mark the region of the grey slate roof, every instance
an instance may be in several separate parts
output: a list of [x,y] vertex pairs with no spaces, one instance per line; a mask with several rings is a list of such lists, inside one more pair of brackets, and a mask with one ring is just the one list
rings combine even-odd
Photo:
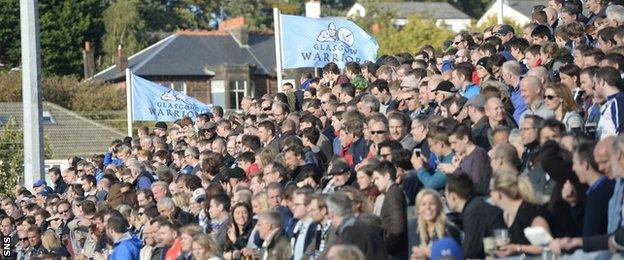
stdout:
[[394,3],[380,3],[379,8],[383,10],[388,10],[396,13],[399,18],[406,18],[411,15],[415,14],[424,18],[441,19],[472,19],[468,15],[446,2],[396,2]]
[[[119,131],[100,124],[59,106],[48,102],[44,102],[43,107],[44,111],[49,111],[54,120],[54,124],[43,124],[45,140],[49,145],[53,153],[53,159],[66,159],[72,156],[90,156],[106,152],[112,141],[118,139],[125,137],[125,133]],[[23,116],[22,103],[15,102],[9,103],[0,103],[0,117],[14,116],[20,129],[23,125]]]
[[[504,0],[504,4],[517,11],[530,18],[533,10],[533,6],[540,5],[546,5],[547,7],[547,1],[541,0]],[[493,0],[489,7],[491,8],[496,2],[496,0]]]
[[[249,64],[256,67],[252,73],[260,75],[275,75],[275,52],[274,35],[249,33],[249,46],[240,46],[228,32],[208,32],[206,33],[176,33],[152,45],[138,53],[128,58],[128,66],[138,76],[212,76],[214,72],[206,71],[205,67],[218,66],[223,64],[238,65]],[[101,81],[119,81],[125,77],[124,72],[119,72],[114,65],[95,75],[93,79]]]

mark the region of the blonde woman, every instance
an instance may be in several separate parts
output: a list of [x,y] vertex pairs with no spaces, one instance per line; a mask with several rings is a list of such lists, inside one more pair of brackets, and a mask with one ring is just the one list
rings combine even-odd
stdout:
[[537,255],[542,253],[543,248],[538,246],[532,246],[524,234],[524,229],[528,227],[543,227],[546,231],[550,233],[550,227],[547,221],[547,212],[537,204],[539,202],[528,179],[522,176],[507,172],[495,172],[490,183],[490,196],[493,203],[504,211],[503,215],[506,224],[509,230],[510,244],[498,248],[496,252],[496,256],[503,257],[511,255],[526,254]]
[[251,232],[248,239],[247,243],[247,247],[253,249],[261,246],[254,243],[254,238],[257,231],[258,233],[257,225],[255,225],[256,221],[258,220],[258,216],[269,209],[268,195],[267,195],[266,191],[263,191],[253,195],[251,205],[253,214],[252,219],[252,223],[254,223],[254,227]]
[[198,234],[193,237],[192,248],[192,253],[193,259],[198,259],[215,260],[222,259],[218,256],[220,255],[219,249],[220,250],[218,245],[216,241],[210,235],[204,234]]
[[184,193],[178,193],[174,195],[173,196],[173,200],[175,205],[185,211],[190,211],[189,204],[190,197],[188,194]]
[[415,242],[412,251],[412,259],[430,258],[430,247],[433,241],[446,237],[450,237],[459,242],[460,241],[460,231],[455,225],[448,221],[444,211],[444,203],[441,196],[438,192],[431,189],[423,189],[417,194],[416,199],[417,231],[416,231]]
[[272,163],[277,155],[276,151],[272,149],[262,149],[256,156],[256,163],[258,163],[258,167],[261,169],[266,166]]
[[59,238],[54,230],[49,229],[44,232],[41,236],[41,241],[42,245],[47,252],[56,254],[62,257],[71,257],[70,253],[69,253],[65,247],[61,245],[61,242]]

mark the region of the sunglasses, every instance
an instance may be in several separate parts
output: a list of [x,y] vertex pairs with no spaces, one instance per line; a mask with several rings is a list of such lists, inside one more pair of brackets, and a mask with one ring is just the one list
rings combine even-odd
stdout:
[[264,111],[270,111],[271,109],[271,107],[266,107],[261,109]]
[[545,98],[549,100],[551,100],[557,97],[558,96],[550,95],[546,95]]
[[26,238],[19,238],[19,241],[27,241],[28,240],[27,236]]
[[370,134],[374,135],[379,134],[383,134],[387,132],[388,131],[381,130],[379,131],[370,131]]
[[454,45],[457,45],[461,43],[463,41],[456,41],[458,42],[453,42]]

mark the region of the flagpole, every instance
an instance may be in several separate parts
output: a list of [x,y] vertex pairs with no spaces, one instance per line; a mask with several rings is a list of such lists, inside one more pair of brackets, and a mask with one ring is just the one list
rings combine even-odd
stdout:
[[127,107],[127,135],[132,138],[133,134],[132,121],[133,121],[132,114],[133,109],[132,98],[132,81],[131,72],[129,68],[126,68],[126,85]]
[[498,24],[502,24],[504,23],[503,18],[504,18],[503,13],[503,0],[498,0],[498,6],[499,10],[497,18],[497,22]]
[[281,25],[280,12],[278,8],[273,8],[274,26],[275,43],[276,61],[277,86],[277,91],[282,93],[282,48],[281,29]]

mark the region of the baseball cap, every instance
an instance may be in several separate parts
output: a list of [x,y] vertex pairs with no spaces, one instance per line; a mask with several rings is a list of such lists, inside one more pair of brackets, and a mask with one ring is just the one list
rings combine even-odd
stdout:
[[164,122],[160,121],[155,124],[155,128],[167,130],[167,124]]
[[453,70],[453,65],[451,61],[445,60],[442,65],[441,72],[444,73],[448,72],[452,70]]
[[36,188],[43,185],[47,185],[46,181],[42,179],[37,180],[33,185],[33,188]]
[[329,175],[340,175],[346,173],[348,173],[350,169],[350,167],[346,162],[339,160],[332,164],[328,172]]
[[206,196],[205,197],[206,193],[205,190],[202,188],[198,188],[193,192],[192,199],[198,203],[200,203],[205,200]]
[[436,91],[441,91],[445,92],[456,93],[455,86],[449,81],[443,81],[438,84],[438,86],[433,90]]
[[485,107],[486,99],[484,95],[480,94],[478,95],[477,95],[468,100],[468,101],[466,104],[466,106],[472,106],[478,108],[483,108]]
[[448,237],[440,239],[433,242],[431,248],[431,260],[446,259],[451,259],[460,260],[465,258],[460,247],[456,241]]
[[43,196],[44,197],[48,197],[50,195],[54,194],[54,191],[49,187],[45,187],[44,190],[39,193],[39,195]]

